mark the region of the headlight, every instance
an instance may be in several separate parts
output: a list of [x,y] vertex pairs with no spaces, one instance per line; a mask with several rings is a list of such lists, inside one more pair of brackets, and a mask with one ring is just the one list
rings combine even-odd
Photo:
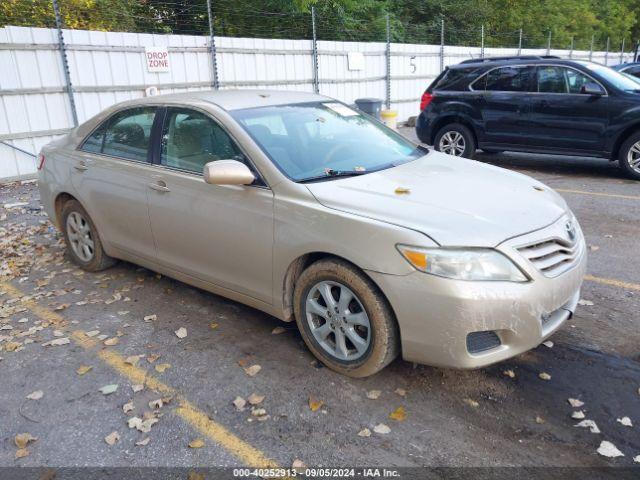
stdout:
[[425,248],[402,245],[398,245],[397,248],[407,261],[418,270],[427,273],[453,279],[476,281],[498,281],[527,282],[527,278],[517,266],[503,254],[493,249],[467,249]]

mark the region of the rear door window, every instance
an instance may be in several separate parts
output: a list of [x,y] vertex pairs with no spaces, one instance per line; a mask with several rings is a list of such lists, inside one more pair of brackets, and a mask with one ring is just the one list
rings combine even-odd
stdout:
[[497,91],[506,92],[528,92],[530,89],[534,69],[530,66],[505,66],[490,71],[474,83],[472,88],[475,90]]
[[566,74],[566,69],[562,67],[552,66],[542,66],[537,68],[537,74],[538,92],[543,93],[568,93],[569,89]]
[[141,162],[147,162],[150,139],[156,110],[156,107],[139,107],[125,110],[114,115],[107,120],[86,139],[80,150],[92,153],[98,153]]

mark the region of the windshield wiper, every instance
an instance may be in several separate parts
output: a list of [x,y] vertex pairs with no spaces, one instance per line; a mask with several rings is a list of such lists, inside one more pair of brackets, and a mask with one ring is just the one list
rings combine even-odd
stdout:
[[303,179],[298,181],[303,183],[307,182],[327,179],[337,177],[346,177],[362,175],[369,173],[372,171],[364,170],[344,170],[326,169],[324,174]]

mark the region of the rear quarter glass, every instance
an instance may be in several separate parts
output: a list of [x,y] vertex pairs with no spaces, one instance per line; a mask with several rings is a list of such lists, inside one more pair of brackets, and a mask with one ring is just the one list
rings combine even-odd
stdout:
[[429,90],[431,91],[436,90],[461,91],[465,90],[467,85],[470,80],[468,78],[471,72],[471,69],[447,69],[434,81]]

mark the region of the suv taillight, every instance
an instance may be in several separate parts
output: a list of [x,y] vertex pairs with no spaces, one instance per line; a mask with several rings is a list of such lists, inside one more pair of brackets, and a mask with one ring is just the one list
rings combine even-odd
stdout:
[[43,167],[45,162],[45,157],[43,153],[41,153],[38,155],[38,159],[37,170],[42,170]]
[[420,111],[425,111],[423,110],[427,107],[434,97],[430,92],[425,91],[422,96],[421,98],[420,107]]

